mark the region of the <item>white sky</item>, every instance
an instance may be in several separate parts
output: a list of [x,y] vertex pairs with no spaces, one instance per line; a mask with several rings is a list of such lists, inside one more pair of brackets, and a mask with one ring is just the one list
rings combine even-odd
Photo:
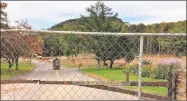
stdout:
[[[80,17],[80,14],[86,15],[87,14],[85,8],[89,6],[91,4],[93,4],[97,1],[4,1],[9,4],[6,10],[8,14],[8,18],[11,24],[12,24],[17,20],[23,19],[27,19],[32,26],[36,29],[47,28],[49,28],[55,24],[66,20]],[[141,23],[147,24],[163,22],[172,22],[182,20],[186,20],[186,1],[104,1],[105,4],[113,9],[114,12],[118,12],[119,16],[117,17],[121,18],[124,22],[128,22],[132,24],[136,24]]]

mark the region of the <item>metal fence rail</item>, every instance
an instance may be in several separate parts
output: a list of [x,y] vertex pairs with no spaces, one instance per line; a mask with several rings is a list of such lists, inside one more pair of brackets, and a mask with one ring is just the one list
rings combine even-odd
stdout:
[[35,34],[33,33],[37,34],[35,33],[43,33],[58,34],[74,34],[78,35],[76,34],[80,35],[78,34],[83,35],[103,35],[107,36],[105,35],[124,36],[135,36],[133,35],[138,36],[186,36],[186,33],[121,33],[113,32],[115,33],[109,32],[86,32],[70,31],[61,31],[45,30],[36,30],[20,29],[1,29],[1,32],[23,32]]

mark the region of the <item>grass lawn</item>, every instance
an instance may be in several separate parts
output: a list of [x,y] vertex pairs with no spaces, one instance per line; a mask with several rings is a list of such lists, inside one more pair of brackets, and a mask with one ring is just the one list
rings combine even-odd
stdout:
[[25,62],[19,62],[18,66],[19,65],[17,72],[15,69],[16,65],[15,67],[15,63],[11,68],[11,70],[9,73],[8,68],[8,62],[4,61],[1,61],[1,79],[4,80],[8,79],[12,77],[17,76],[21,74],[26,73],[32,71],[35,67],[35,65],[33,64],[30,65]]
[[[99,77],[97,78],[102,78],[106,80],[112,80],[125,81],[126,75],[123,71],[123,69],[119,68],[107,69],[109,68],[103,68],[99,69],[95,68],[82,68],[81,71],[89,75],[96,75]],[[159,81],[163,81],[165,80],[154,79],[146,77],[142,77],[142,81],[147,82],[154,82]],[[132,81],[138,81],[138,76],[133,74],[130,74],[130,76],[129,80]]]
[[[124,72],[122,71],[124,70],[119,68],[115,69],[116,68],[111,69],[107,69],[101,68],[103,69],[91,68],[82,68],[81,71],[87,74],[100,79],[105,80],[110,80],[125,81],[126,76]],[[159,95],[166,96],[168,91],[167,87],[155,87],[147,86],[143,86],[142,89],[142,91],[146,93]],[[146,82],[150,82],[165,81],[163,80],[155,79],[144,77],[142,77],[142,81]],[[138,76],[131,74],[130,73],[130,77],[129,80],[132,81],[138,81]],[[134,90],[136,91],[138,90],[137,86],[125,86],[123,87],[130,90]]]
[[[156,95],[167,96],[168,88],[166,87],[156,87],[146,86],[142,86],[142,92]],[[124,88],[129,90],[138,91],[138,87],[136,86],[125,86]]]

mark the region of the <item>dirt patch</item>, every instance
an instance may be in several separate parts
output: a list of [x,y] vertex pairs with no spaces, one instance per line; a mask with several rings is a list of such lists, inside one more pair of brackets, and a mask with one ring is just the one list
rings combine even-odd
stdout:
[[[178,57],[177,57],[174,55],[159,54],[157,54],[155,55],[144,55],[143,58],[145,60],[151,60],[153,65],[157,65],[158,61],[160,61],[169,59],[173,58],[171,59],[179,59],[182,64],[181,64],[184,69],[186,66],[186,56]],[[135,59],[130,63],[136,64],[134,63],[137,63],[138,65],[139,59],[137,58]]]
[[[97,62],[94,55],[92,54],[81,54],[76,57],[69,57],[69,58],[64,56],[58,57],[56,58],[59,58],[61,60],[61,64],[73,64],[77,65],[81,64],[85,65],[89,67],[90,66],[97,65]],[[171,58],[178,59],[181,61],[183,67],[185,68],[186,66],[186,56],[178,57],[177,57],[174,55],[158,54],[155,55],[153,54],[149,55],[144,55],[143,58],[145,60],[151,60],[153,65],[157,65],[158,61],[166,60]],[[115,60],[114,63],[114,67],[124,67],[126,63],[124,58],[120,58],[122,59]],[[51,62],[55,58],[49,57],[45,57],[40,60],[40,61]],[[139,59],[137,58],[136,58],[130,63],[134,64],[138,64],[139,63]],[[109,61],[105,62],[108,64],[109,67]],[[103,63],[103,61],[101,61],[101,66]]]
[[[77,65],[82,64],[89,67],[90,66],[91,66],[95,65],[93,66],[97,65],[97,61],[94,56],[84,56],[86,57],[80,56],[81,57],[77,56],[79,57],[72,57],[68,58],[64,59],[66,58],[61,59],[61,64],[73,64]],[[118,59],[120,60],[115,60],[114,63],[114,67],[123,67],[121,66],[125,65],[125,60],[123,59]],[[106,62],[108,65],[109,67],[109,63],[111,62],[107,61]],[[101,61],[101,67],[103,65],[103,61]]]

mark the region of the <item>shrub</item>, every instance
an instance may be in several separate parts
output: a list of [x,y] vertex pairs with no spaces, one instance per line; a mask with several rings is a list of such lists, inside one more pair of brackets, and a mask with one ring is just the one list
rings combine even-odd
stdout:
[[142,77],[150,77],[151,76],[151,72],[152,70],[150,66],[146,66],[146,65],[142,67]]
[[146,65],[151,65],[152,63],[152,61],[150,60],[143,60],[143,64]]
[[[139,71],[139,64],[132,64],[134,65],[129,65],[125,66],[124,71],[125,72],[129,72],[133,74],[138,75]],[[146,65],[143,65],[142,70],[142,77],[150,77],[151,75],[151,67]]]
[[[158,79],[167,79],[168,77],[169,72],[173,72],[171,71],[181,69],[181,62],[177,59],[167,59],[169,60],[164,60],[163,62],[163,60],[158,62],[157,67],[158,68],[152,68],[150,67],[154,65],[149,66],[151,65],[143,65],[142,70],[142,77],[148,77]],[[125,72],[129,72],[133,74],[138,75],[139,69],[139,64],[133,64],[125,66],[124,71]]]
[[169,67],[167,66],[162,65],[158,65],[158,68],[154,70],[153,75],[154,75],[153,78],[158,79],[167,79],[169,71],[168,70]]
[[169,72],[172,72],[174,70],[181,69],[181,64],[179,60],[177,59],[167,59],[169,60],[164,60],[163,62],[163,60],[158,62],[157,66],[158,64],[158,67],[154,70],[153,74],[154,72],[153,76],[154,74],[153,78],[158,79],[167,79],[168,77]]
[[138,70],[139,64],[128,64],[130,65],[126,65],[124,69],[124,72],[129,72],[133,74],[138,74]]

